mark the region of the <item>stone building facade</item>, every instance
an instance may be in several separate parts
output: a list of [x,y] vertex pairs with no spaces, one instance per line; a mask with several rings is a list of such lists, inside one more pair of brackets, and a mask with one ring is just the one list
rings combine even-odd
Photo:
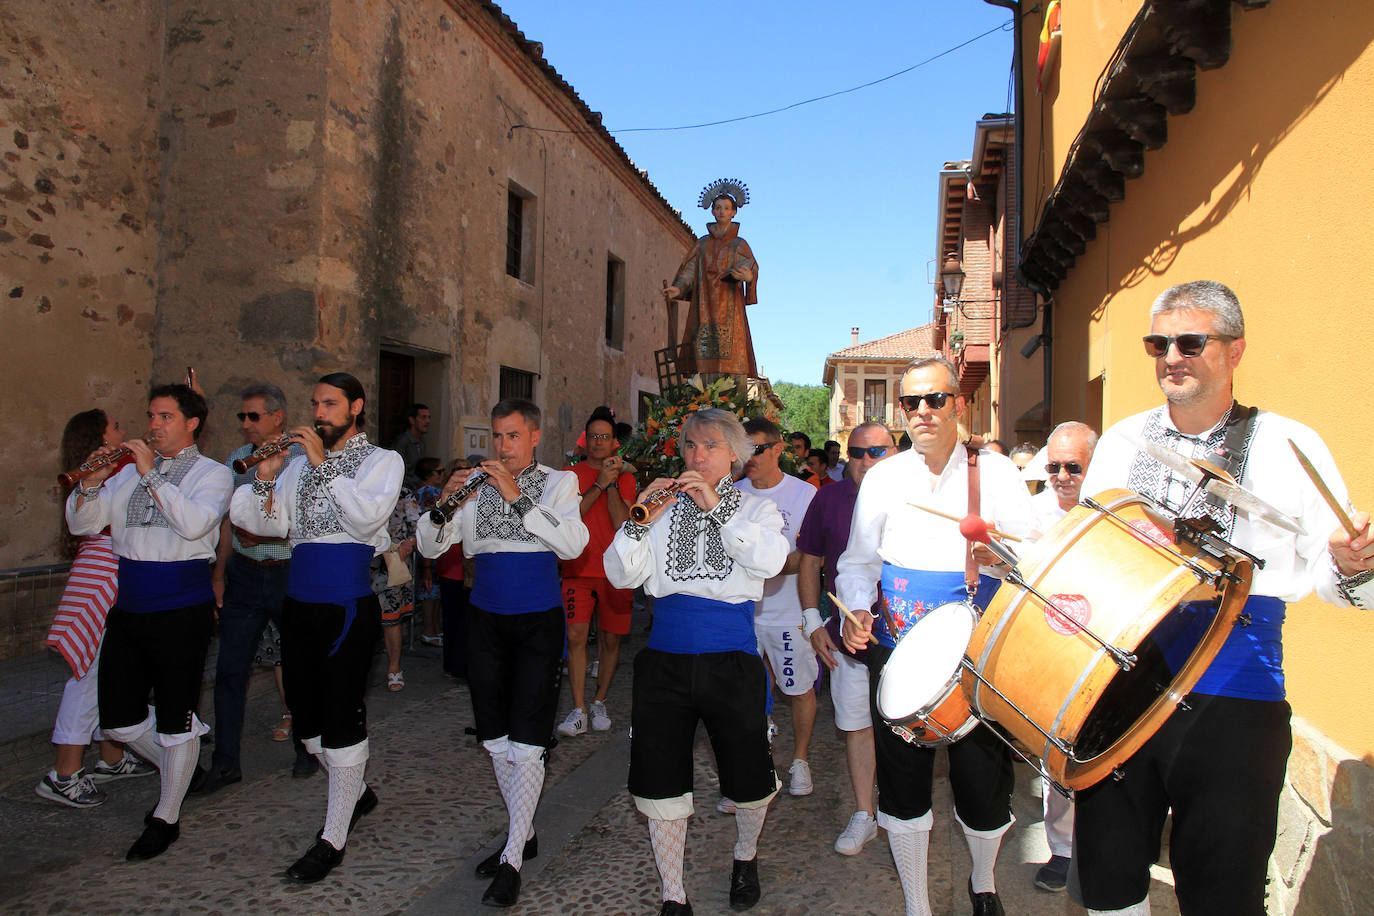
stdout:
[[[213,407],[201,449],[221,456],[240,443],[233,416],[241,386],[261,378],[282,385],[295,417],[305,416],[312,379],[328,371],[350,371],[367,387],[369,432],[389,437],[411,399],[428,403],[435,419],[426,441],[436,458],[486,450],[487,410],[503,394],[528,394],[546,411],[540,460],[558,465],[591,408],[605,403],[630,420],[640,392],[657,392],[653,352],[668,335],[658,289],[696,235],[617,145],[591,110],[496,5],[480,0],[312,0],[290,4],[251,0],[208,7],[175,0],[15,0],[0,11],[0,271],[10,356],[0,368],[9,406],[0,416],[5,514],[0,524],[0,569],[56,563],[59,508],[54,482],[62,423],[74,412],[95,405],[140,432],[149,382],[178,381],[195,365]],[[17,616],[0,604],[0,656],[38,649],[46,623],[44,598],[34,595]]]

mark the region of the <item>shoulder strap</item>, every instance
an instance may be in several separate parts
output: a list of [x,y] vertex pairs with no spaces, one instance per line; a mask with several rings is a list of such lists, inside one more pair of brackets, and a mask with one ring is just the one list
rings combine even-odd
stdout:
[[[967,473],[968,485],[968,514],[976,516],[980,515],[980,477],[978,461],[979,450],[969,444],[966,448],[968,465]],[[966,553],[965,580],[970,599],[977,590],[979,582],[979,570],[976,562],[973,558],[971,548]]]
[[1248,456],[1248,448],[1253,437],[1258,411],[1257,407],[1244,407],[1236,403],[1229,419],[1222,444],[1222,463],[1231,474],[1239,481],[1243,476]]

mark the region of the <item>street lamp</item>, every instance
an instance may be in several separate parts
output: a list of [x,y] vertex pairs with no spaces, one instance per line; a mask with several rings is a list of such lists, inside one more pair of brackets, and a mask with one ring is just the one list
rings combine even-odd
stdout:
[[952,252],[947,255],[940,272],[940,277],[943,287],[945,296],[942,304],[943,310],[946,314],[952,313],[958,301],[964,278],[958,257]]

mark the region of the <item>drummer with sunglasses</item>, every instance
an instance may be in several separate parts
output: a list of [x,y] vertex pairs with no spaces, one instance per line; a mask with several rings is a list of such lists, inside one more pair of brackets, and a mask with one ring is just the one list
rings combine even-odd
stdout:
[[[1004,570],[982,544],[973,548],[960,534],[956,523],[918,509],[911,502],[960,517],[968,513],[971,456],[977,459],[980,515],[1002,532],[1022,536],[1033,530],[1030,496],[1016,467],[1005,457],[990,451],[973,452],[961,443],[958,422],[965,409],[954,366],[939,357],[914,360],[902,377],[900,398],[913,447],[873,467],[864,478],[855,506],[849,543],[837,566],[837,597],[857,614],[858,626],[846,621],[842,636],[852,652],[866,647],[871,632],[879,643],[869,647],[870,711],[873,719],[879,793],[877,823],[885,828],[904,892],[907,914],[928,914],[927,858],[932,820],[931,795],[935,749],[903,742],[882,720],[875,703],[879,675],[897,643],[926,612],[946,603],[967,600],[975,589],[974,605],[986,607]],[[1003,914],[993,875],[1002,836],[1011,825],[1012,766],[1009,748],[981,724],[948,748],[956,815],[967,841],[973,865],[968,891],[975,916]]]
[[1157,860],[1166,811],[1173,810],[1170,858],[1181,913],[1264,914],[1268,862],[1276,837],[1279,799],[1292,742],[1282,666],[1282,629],[1286,604],[1305,598],[1314,588],[1322,599],[1339,605],[1374,606],[1374,549],[1365,512],[1352,515],[1357,537],[1350,537],[1302,471],[1289,445],[1290,439],[1302,449],[1339,502],[1346,503],[1346,488],[1328,449],[1314,430],[1274,413],[1243,408],[1233,399],[1233,376],[1246,349],[1244,319],[1236,294],[1220,283],[1201,281],[1168,288],[1153,303],[1150,333],[1143,340],[1167,404],[1120,421],[1102,435],[1082,488],[1087,495],[1123,485],[1181,513],[1192,485],[1136,447],[1143,440],[1193,458],[1226,465],[1247,491],[1298,522],[1307,534],[1293,534],[1224,502],[1202,504],[1228,542],[1259,557],[1244,612],[1249,624],[1236,627],[1191,693],[1151,739],[1120,767],[1121,775],[1077,792],[1074,854],[1083,903],[1094,913],[1149,914],[1150,865]]

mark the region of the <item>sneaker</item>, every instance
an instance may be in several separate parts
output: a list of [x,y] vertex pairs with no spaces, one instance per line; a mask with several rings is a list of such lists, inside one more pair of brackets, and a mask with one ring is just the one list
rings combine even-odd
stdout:
[[590,708],[590,720],[591,728],[595,731],[608,731],[611,727],[612,721],[606,709],[604,702],[600,701],[593,701]]
[[733,815],[737,813],[737,807],[733,801],[727,797],[722,796],[717,805],[716,810],[721,813],[726,814]]
[[114,764],[107,764],[102,760],[96,763],[91,774],[91,780],[97,784],[125,778],[142,777],[149,776],[157,773],[156,767],[136,756],[126,752],[122,759]]
[[421,634],[420,636],[420,640],[423,645],[429,646],[442,647],[443,643],[443,639],[442,635],[437,635],[433,636]]
[[789,770],[789,793],[794,796],[808,796],[814,791],[814,785],[809,765],[804,759],[794,759]]
[[1040,867],[1037,871],[1034,880],[1034,885],[1043,890],[1053,892],[1065,892],[1070,862],[1070,858],[1063,856],[1052,856],[1049,862]]
[[588,724],[586,715],[581,708],[575,708],[569,714],[562,724],[557,727],[557,733],[566,737],[578,736],[586,733]]
[[49,771],[35,789],[37,796],[75,808],[88,808],[102,805],[106,800],[106,794],[96,787],[83,768],[78,770],[65,780],[60,780],[54,770]]
[[866,811],[856,811],[852,816],[846,828],[837,839],[834,845],[836,852],[845,855],[857,855],[869,841],[873,840],[877,834],[877,827],[875,817]]

